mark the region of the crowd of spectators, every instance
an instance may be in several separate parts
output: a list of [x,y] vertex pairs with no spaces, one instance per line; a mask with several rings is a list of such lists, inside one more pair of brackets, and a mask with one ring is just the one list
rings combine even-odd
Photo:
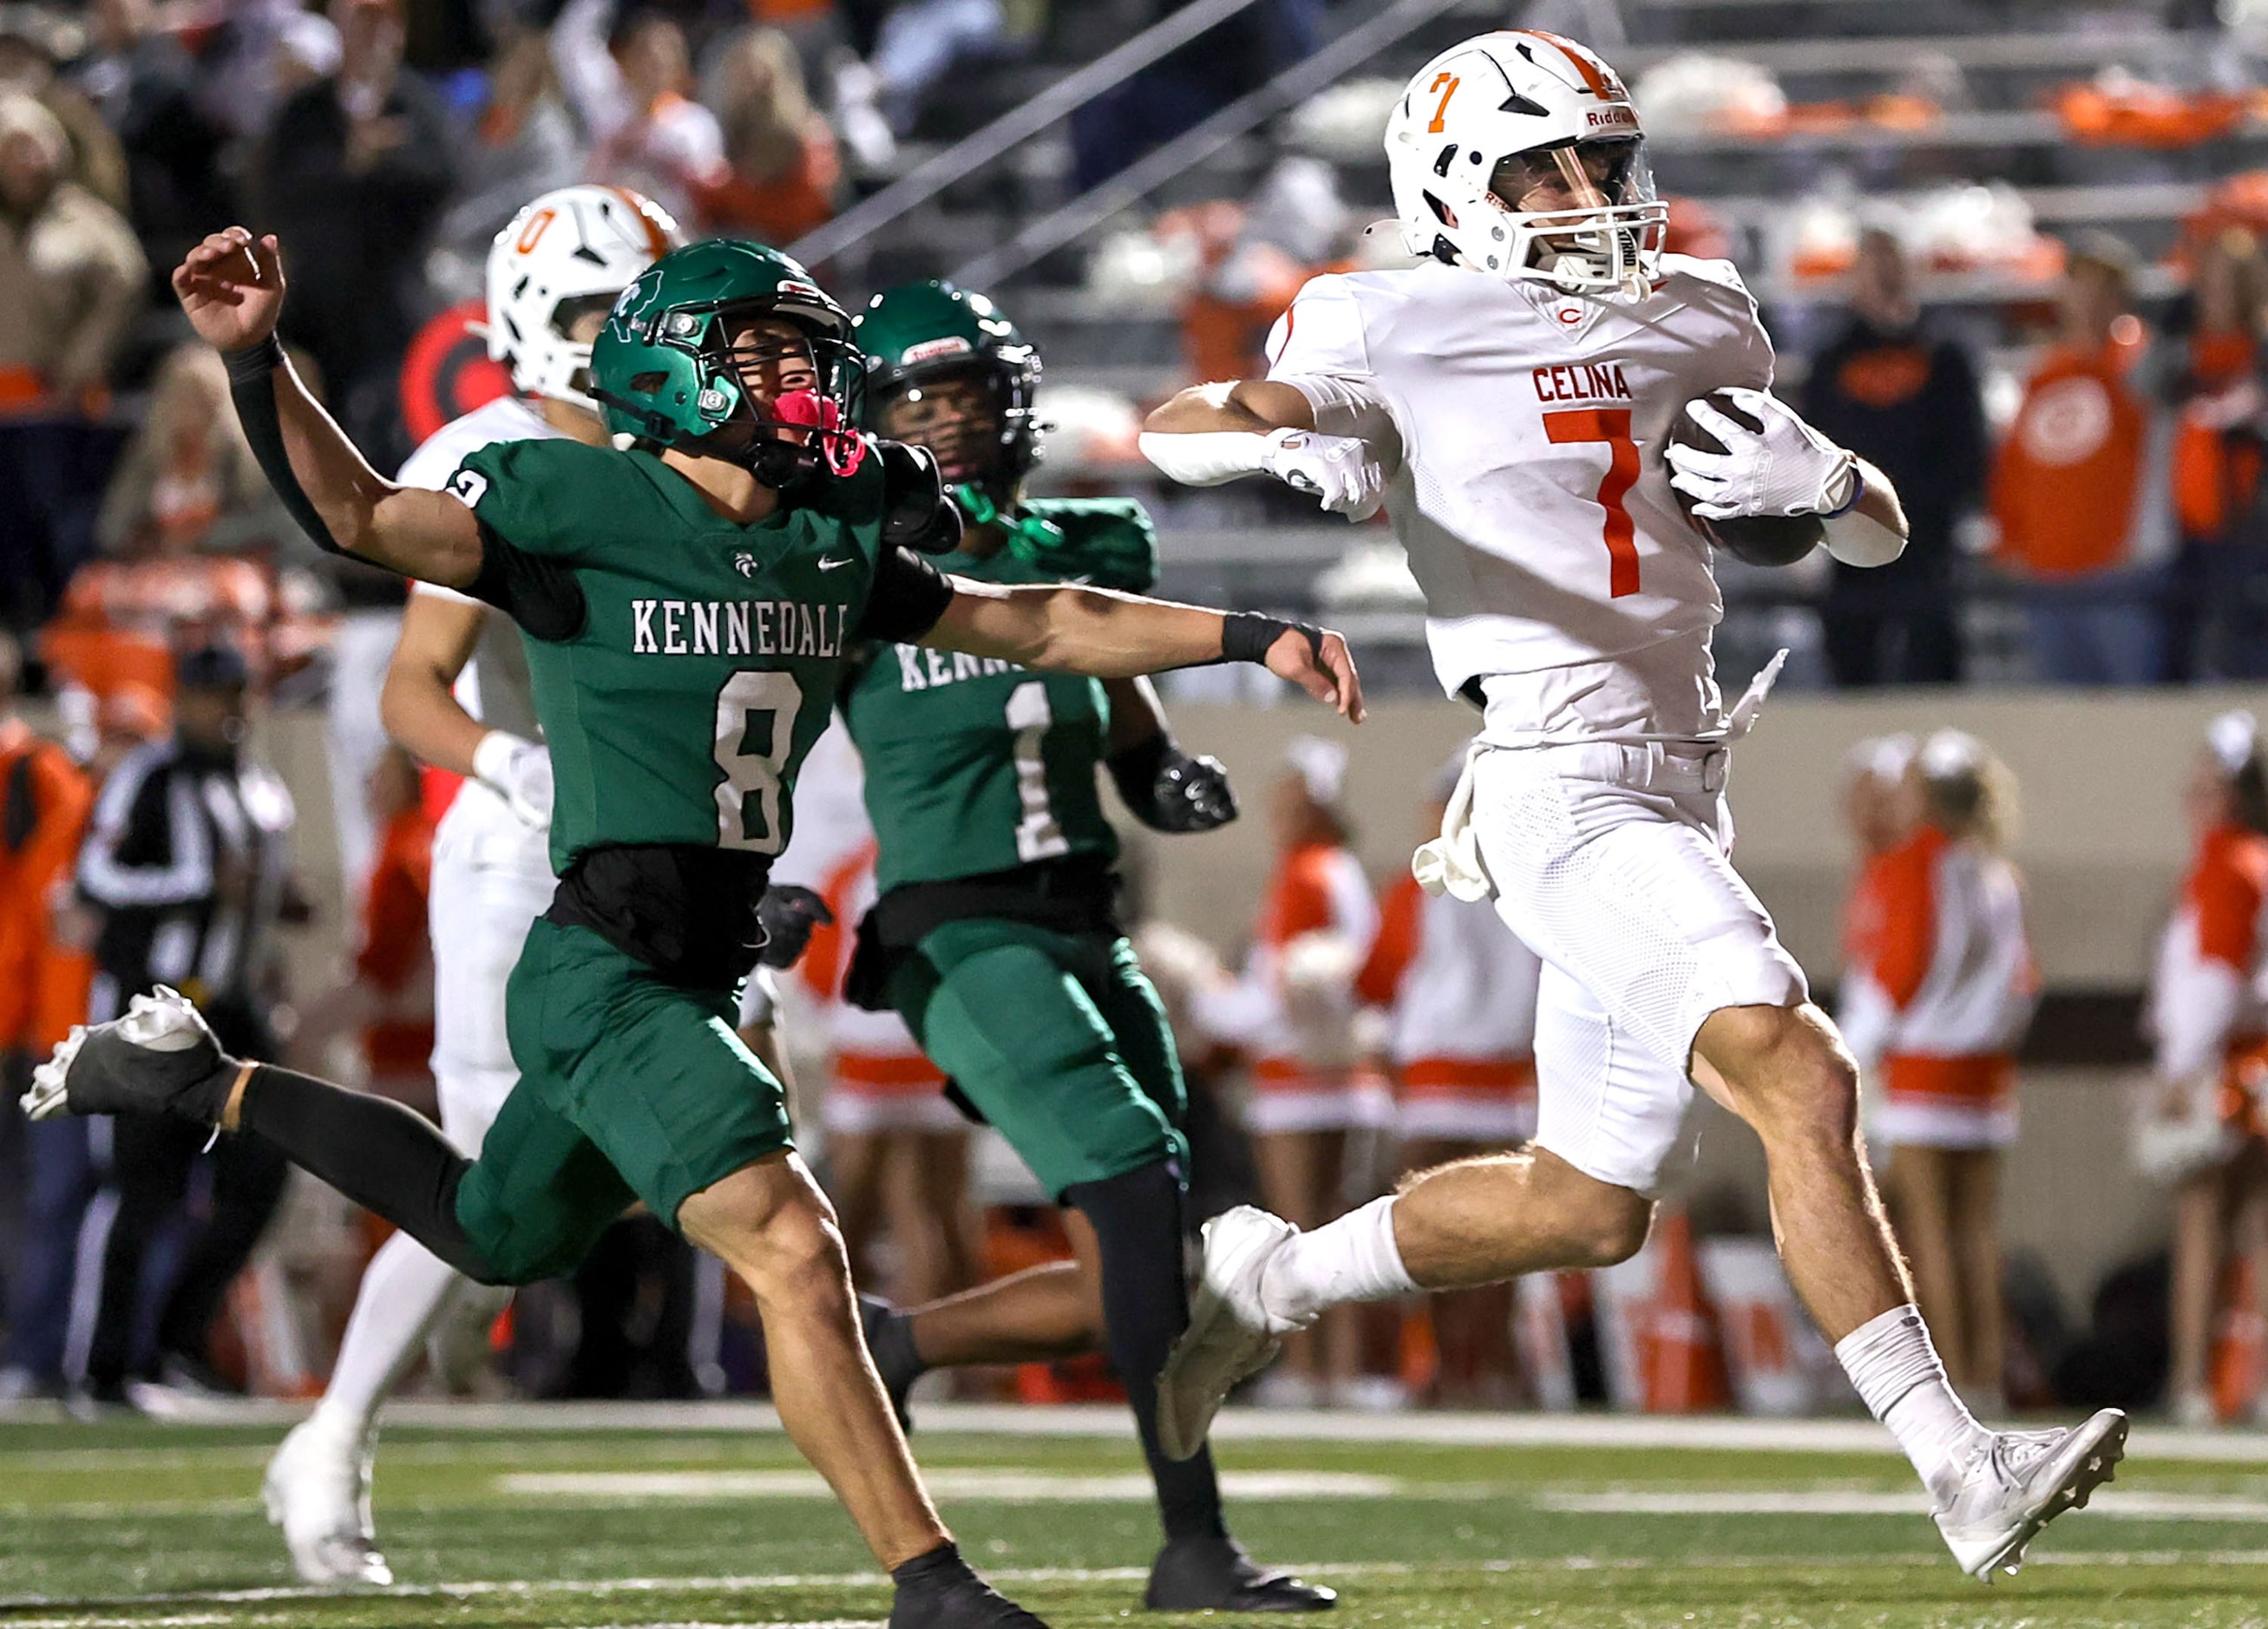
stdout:
[[1977,591],[2000,594],[2019,608],[2029,672],[2042,684],[2115,686],[2255,680],[2268,676],[2268,515],[2259,509],[2260,450],[2268,429],[2258,368],[2268,304],[2268,253],[2254,231],[2231,225],[2198,246],[2185,291],[2154,325],[2135,297],[2136,256],[2119,238],[2091,232],[2071,245],[2043,343],[2032,351],[2014,415],[1997,439],[1987,425],[1979,357],[1918,308],[1904,251],[1888,231],[1862,236],[1843,330],[1809,358],[1800,402],[1811,420],[1892,473],[1912,522],[1912,545],[1894,567],[1872,572],[1835,567],[1820,606],[1827,665],[1837,686],[1958,682],[1966,675],[1963,607]]

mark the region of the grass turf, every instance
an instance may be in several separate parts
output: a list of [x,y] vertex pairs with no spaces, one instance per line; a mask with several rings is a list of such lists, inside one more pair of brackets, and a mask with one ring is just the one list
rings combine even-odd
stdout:
[[[1222,1448],[1225,1472],[1270,1477],[1265,1497],[1233,1498],[1234,1526],[1257,1554],[1329,1577],[1344,1593],[1336,1623],[1407,1628],[1454,1625],[2123,1625],[2268,1626],[2268,1465],[2130,1462],[2105,1509],[2076,1513],[2049,1531],[2022,1574],[1989,1589],[1961,1577],[1944,1556],[1902,1463],[1889,1455],[1257,1441]],[[800,1463],[776,1433],[394,1430],[387,1435],[376,1487],[380,1537],[402,1589],[324,1596],[298,1591],[256,1494],[275,1430],[122,1421],[90,1427],[0,1423],[0,1629],[288,1625],[320,1629],[878,1623],[887,1595],[841,1513],[789,1476]],[[1125,1441],[924,1434],[916,1450],[948,1491],[940,1501],[972,1556],[1059,1629],[1169,1619],[1134,1612],[1156,1536],[1147,1503],[1122,1496],[1139,1459]]]

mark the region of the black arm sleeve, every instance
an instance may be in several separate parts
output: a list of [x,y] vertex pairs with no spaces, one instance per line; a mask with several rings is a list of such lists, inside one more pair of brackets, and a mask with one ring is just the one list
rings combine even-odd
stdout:
[[232,400],[257,463],[290,514],[313,543],[329,554],[350,555],[336,541],[292,471],[283,437],[275,395],[274,374],[286,361],[281,346],[272,334],[260,344],[222,354],[231,383]]
[[857,633],[863,639],[890,642],[914,642],[932,630],[955,595],[950,579],[927,560],[902,546],[885,546],[879,554],[873,588]]
[[519,549],[482,522],[480,526],[483,552],[480,573],[462,591],[506,613],[532,637],[551,643],[571,639],[583,630],[588,606],[580,582],[564,561]]

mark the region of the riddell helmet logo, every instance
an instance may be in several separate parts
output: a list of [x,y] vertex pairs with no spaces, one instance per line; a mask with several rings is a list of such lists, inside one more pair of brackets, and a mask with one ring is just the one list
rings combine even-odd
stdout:
[[1634,113],[1627,106],[1612,106],[1606,108],[1588,110],[1587,114],[1587,124],[1591,128],[1636,128],[1637,121]]
[[968,353],[974,349],[965,336],[947,335],[909,346],[902,354],[901,365],[909,366],[945,356]]

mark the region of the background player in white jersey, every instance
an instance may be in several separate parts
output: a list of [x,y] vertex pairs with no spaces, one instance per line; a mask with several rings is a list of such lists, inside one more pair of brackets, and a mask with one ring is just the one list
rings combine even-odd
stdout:
[[[1655,1199],[1691,1151],[1696,1081],[1757,1131],[1768,1156],[1772,1210],[1788,1275],[1870,1407],[1890,1428],[1930,1489],[1937,1523],[1964,1571],[2015,1566],[2037,1530],[2111,1475],[2126,1426],[2112,1410],[2073,1430],[1996,1435],[1977,1425],[1949,1386],[1919,1316],[1858,1142],[1855,1068],[1760,906],[1727,862],[1727,747],[1752,721],[1762,687],[1728,712],[1714,683],[1710,635],[1722,612],[1705,539],[1680,512],[1679,493],[1704,519],[1815,513],[1837,560],[1881,565],[1903,549],[1905,522],[1889,481],[1771,397],[1772,350],[1733,267],[1660,253],[1668,211],[1652,194],[1637,114],[1615,73],[1584,47],[1535,31],[1474,38],[1422,69],[1390,116],[1385,145],[1410,269],[1317,277],[1271,336],[1269,378],[1194,387],[1152,415],[1144,451],[1171,475],[1202,483],[1264,471],[1358,517],[1385,504],[1428,599],[1428,635],[1441,685],[1483,705],[1487,720],[1441,841],[1421,852],[1436,884],[1495,899],[1508,925],[1543,958],[1536,1025],[1540,1123],[1530,1150],[1451,1165],[1311,1235],[1251,1210],[1213,1223],[1193,1324],[1160,1383],[1179,1447],[1195,1446],[1228,1385],[1327,1305],[1626,1258],[1645,1239]],[[1687,407],[1725,451],[1664,445]],[[1695,400],[1729,388],[1756,429]]]
[[[386,683],[381,709],[388,733],[425,762],[468,777],[436,830],[430,911],[435,967],[435,1049],[432,1060],[445,1133],[464,1154],[475,1155],[517,1076],[504,1031],[504,987],[531,923],[549,904],[556,884],[546,853],[553,791],[549,758],[540,740],[519,635],[508,619],[472,598],[422,582],[414,586]],[[494,241],[486,268],[489,353],[510,367],[514,391],[446,425],[412,454],[396,478],[403,484],[440,490],[467,455],[492,443],[566,437],[603,446],[608,433],[586,390],[591,345],[620,290],[679,240],[674,223],[652,202],[623,189],[579,185],[544,194],[525,207]],[[376,1545],[369,1501],[372,1435],[379,1406],[446,1319],[485,1325],[512,1294],[464,1279],[404,1232],[394,1234],[369,1264],[324,1399],[273,1457],[263,1486],[269,1518],[282,1527],[298,1574],[308,1582],[391,1582],[391,1573]]]

